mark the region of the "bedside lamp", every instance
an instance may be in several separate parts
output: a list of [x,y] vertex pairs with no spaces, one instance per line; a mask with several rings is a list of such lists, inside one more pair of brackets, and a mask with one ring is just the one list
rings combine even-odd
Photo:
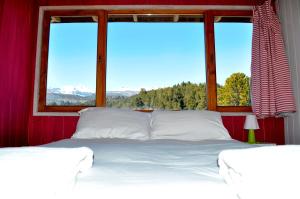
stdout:
[[254,144],[256,143],[254,130],[259,129],[258,123],[256,117],[257,116],[250,114],[252,115],[247,115],[246,118],[244,125],[244,129],[248,129],[249,130],[248,137],[248,143],[250,144]]

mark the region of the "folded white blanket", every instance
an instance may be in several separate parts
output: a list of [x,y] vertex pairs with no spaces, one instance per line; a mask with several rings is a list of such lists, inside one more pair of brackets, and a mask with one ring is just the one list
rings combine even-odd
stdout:
[[9,199],[13,198],[59,198],[65,197],[73,187],[78,173],[86,170],[92,166],[93,160],[93,151],[87,147],[73,148],[57,148],[35,147],[20,147],[18,148],[4,148],[0,149],[0,180],[1,198]]
[[286,145],[284,146],[271,146],[243,149],[225,150],[220,153],[218,161],[219,167],[219,173],[237,194],[240,199],[264,199],[268,198],[277,199],[299,199],[300,197],[299,187],[300,177],[300,146],[290,145]]

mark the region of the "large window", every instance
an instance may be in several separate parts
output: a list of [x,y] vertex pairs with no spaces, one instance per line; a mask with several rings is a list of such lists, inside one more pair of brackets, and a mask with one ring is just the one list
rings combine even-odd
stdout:
[[77,11],[45,11],[44,15],[43,28],[39,93],[39,111],[76,111],[89,106],[107,106],[112,107],[140,109],[197,110],[203,109],[223,111],[251,111],[249,86],[250,78],[251,35],[252,27],[250,21],[252,12],[244,11],[157,11],[103,11]]
[[[153,16],[143,15],[135,15],[136,22],[124,22],[124,20],[116,20],[118,16],[113,15],[108,25],[107,62],[106,106],[112,107],[142,109],[162,109],[175,110],[198,109],[206,109],[206,82],[204,32],[203,17],[199,15],[168,15],[164,16],[158,15]],[[133,15],[130,16],[122,16],[122,18],[129,17],[128,21],[133,20]]]

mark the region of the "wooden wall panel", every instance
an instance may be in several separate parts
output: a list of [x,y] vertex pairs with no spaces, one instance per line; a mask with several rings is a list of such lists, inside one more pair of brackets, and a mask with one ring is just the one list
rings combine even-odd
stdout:
[[[32,117],[29,126],[29,145],[36,145],[48,143],[54,141],[71,137],[75,131],[78,117],[74,116],[74,117],[67,116],[65,117]],[[282,118],[267,118],[269,119],[259,120],[259,125],[261,129],[256,131],[257,140],[261,142],[270,142],[280,144],[284,144],[284,122]],[[247,141],[247,131],[243,129],[244,122],[245,120],[245,116],[223,116],[222,118],[225,126],[228,130],[233,138],[242,141]]]
[[138,0],[39,0],[41,6],[42,5],[94,5],[252,5],[253,0],[188,0],[190,1],[184,0],[142,0],[144,1]]
[[[262,119],[258,120],[259,125],[260,129],[255,131],[256,135],[257,141],[262,142],[268,142],[280,144],[284,144],[285,143],[284,136],[284,119],[282,118],[265,118],[267,119]],[[222,117],[224,125],[228,130],[229,131],[232,138],[242,141],[247,141],[248,131],[243,129],[244,122],[245,120],[245,116],[224,116]]]
[[45,116],[41,117],[31,117],[30,121],[29,122],[29,134],[28,132],[29,145],[36,145],[43,144],[71,137],[75,131],[78,119],[78,117],[74,116],[63,117],[57,116],[55,117],[51,116],[43,117]]
[[0,5],[0,87],[0,146],[18,146],[27,144],[27,134],[28,116],[30,112],[29,107],[31,99],[30,93],[32,89],[31,86],[31,80],[33,76],[32,71],[32,59],[35,51],[34,40],[34,34],[37,21],[38,4],[33,0],[24,1],[14,0],[1,0]]

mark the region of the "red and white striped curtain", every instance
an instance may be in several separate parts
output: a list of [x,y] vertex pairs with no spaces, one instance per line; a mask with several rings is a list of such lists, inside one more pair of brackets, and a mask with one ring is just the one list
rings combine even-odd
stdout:
[[285,51],[281,28],[279,20],[271,4],[271,0],[266,0],[263,4],[254,6],[253,21],[253,31],[252,52],[251,75],[252,108],[254,113],[260,118],[272,116],[277,116],[296,111],[292,87],[291,78],[287,57]]

